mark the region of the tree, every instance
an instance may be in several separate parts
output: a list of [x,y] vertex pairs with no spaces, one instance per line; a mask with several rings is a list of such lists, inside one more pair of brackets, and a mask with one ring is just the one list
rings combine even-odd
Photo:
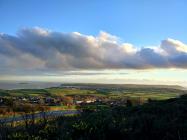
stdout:
[[133,105],[131,100],[129,99],[127,99],[126,104],[127,107],[131,107]]

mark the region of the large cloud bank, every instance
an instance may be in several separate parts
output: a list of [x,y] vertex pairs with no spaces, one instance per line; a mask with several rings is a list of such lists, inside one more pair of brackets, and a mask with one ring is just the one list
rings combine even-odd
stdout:
[[6,72],[12,70],[31,70],[35,71],[39,70],[50,71],[83,70],[90,70],[113,69],[139,69],[162,68],[187,68],[187,45],[177,40],[172,39],[168,39],[161,41],[161,45],[150,48],[151,47],[138,48],[128,43],[121,43],[118,37],[109,34],[105,32],[100,32],[99,36],[90,36],[81,34],[77,32],[69,33],[55,32],[40,28],[27,28],[19,31],[16,36],[9,35],[5,34],[0,34],[0,72]]

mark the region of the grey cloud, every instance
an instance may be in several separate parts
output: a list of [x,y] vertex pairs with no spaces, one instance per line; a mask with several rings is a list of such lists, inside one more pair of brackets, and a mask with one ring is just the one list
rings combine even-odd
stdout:
[[143,65],[146,66],[147,64],[147,67],[167,67],[169,64],[167,58],[158,53],[155,53],[153,49],[148,48],[144,48],[142,49],[137,53],[140,57],[141,58],[144,60]]
[[5,34],[0,34],[0,64],[2,68],[0,70],[9,71],[12,69],[16,69],[18,71],[57,71],[64,70],[62,71],[85,70],[117,69],[138,69],[161,68],[187,68],[187,45],[177,40],[169,39],[163,40],[160,45],[154,48],[135,48],[132,44],[124,43],[120,43],[119,38],[104,32],[102,32],[97,36],[90,36],[81,34],[76,32],[70,33],[55,32],[40,28],[25,28],[18,32],[16,36],[13,36]]

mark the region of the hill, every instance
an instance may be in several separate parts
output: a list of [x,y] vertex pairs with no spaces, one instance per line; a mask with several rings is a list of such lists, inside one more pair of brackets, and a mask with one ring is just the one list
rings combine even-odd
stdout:
[[106,84],[90,83],[86,83],[88,84],[82,83],[64,83],[66,84],[61,84],[60,88],[61,87],[68,87],[83,88],[155,88],[159,89],[157,88],[166,89],[176,89],[183,90],[184,88],[184,87],[177,85],[151,85],[135,84]]

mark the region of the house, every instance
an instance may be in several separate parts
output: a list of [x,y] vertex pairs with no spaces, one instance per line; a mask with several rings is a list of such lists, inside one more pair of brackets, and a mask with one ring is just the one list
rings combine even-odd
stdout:
[[82,101],[75,101],[76,104],[80,104],[84,102]]
[[54,99],[49,97],[48,97],[46,98],[45,99],[45,103],[52,104],[54,103]]

